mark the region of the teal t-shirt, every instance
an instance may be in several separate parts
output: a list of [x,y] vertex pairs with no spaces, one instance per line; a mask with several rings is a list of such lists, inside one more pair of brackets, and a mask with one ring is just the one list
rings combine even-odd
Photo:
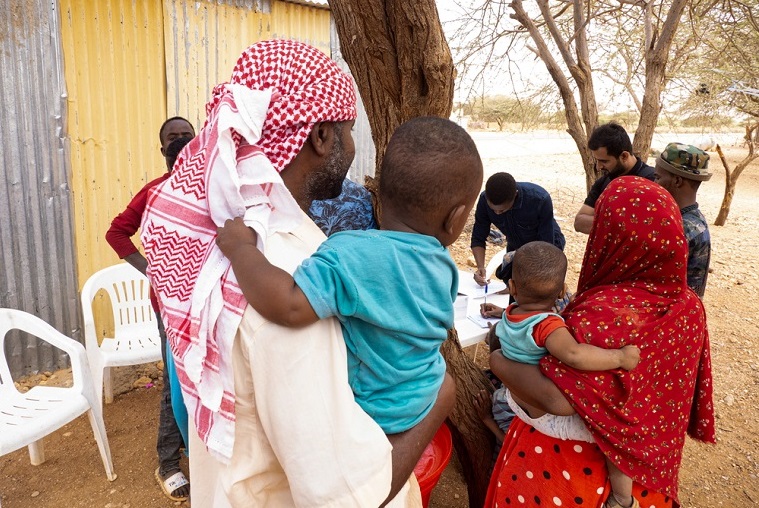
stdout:
[[433,406],[444,377],[446,366],[438,347],[447,339],[447,330],[453,327],[453,304],[458,290],[458,270],[447,249],[436,238],[425,235],[393,231],[368,230],[340,232],[329,237],[312,257],[304,261],[294,274],[295,281],[307,297],[317,315],[321,318],[336,316],[341,323],[348,353],[348,375],[357,403],[389,434],[405,431],[423,419]]

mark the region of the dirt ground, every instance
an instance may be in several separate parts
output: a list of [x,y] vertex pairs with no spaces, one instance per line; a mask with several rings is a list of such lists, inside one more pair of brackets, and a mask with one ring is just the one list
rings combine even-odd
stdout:
[[[680,496],[683,507],[747,507],[759,505],[759,409],[759,322],[754,309],[759,290],[756,274],[759,261],[759,232],[755,217],[759,195],[759,163],[755,162],[741,175],[726,227],[712,227],[712,261],[705,300],[711,337],[718,444],[705,445],[688,440],[680,475]],[[177,505],[163,496],[153,477],[156,466],[155,441],[160,387],[143,378],[138,387],[116,397],[115,403],[105,406],[105,421],[117,477],[113,483],[107,481],[87,419],[81,417],[45,439],[47,462],[40,466],[31,466],[25,448],[0,458],[0,501],[4,508],[60,507],[159,508]],[[586,193],[579,158],[564,135],[556,133],[507,134],[474,133],[488,176],[497,171],[510,171],[518,181],[531,181],[545,187],[554,198],[555,214],[567,238],[570,288],[575,286],[587,237],[573,231],[572,220]],[[468,506],[466,491],[455,456],[431,496],[431,508]],[[710,166],[715,177],[701,186],[698,203],[710,224],[716,216],[723,196],[725,175],[715,152]],[[718,135],[732,165],[746,153],[746,148],[736,144],[738,135]],[[471,265],[466,232],[450,250],[462,269]],[[653,146],[677,139],[687,142],[696,137],[659,135]],[[56,373],[50,383],[65,378],[65,373]],[[148,369],[130,376],[156,375]],[[477,360],[484,366],[484,354]]]

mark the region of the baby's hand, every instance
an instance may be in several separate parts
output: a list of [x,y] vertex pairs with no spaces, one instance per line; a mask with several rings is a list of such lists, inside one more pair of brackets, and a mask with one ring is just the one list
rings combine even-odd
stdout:
[[234,251],[238,248],[245,245],[251,245],[256,246],[257,238],[255,231],[251,228],[247,227],[241,217],[226,220],[224,226],[217,228],[217,232],[216,243],[224,255],[229,258]]
[[637,366],[640,360],[640,349],[636,346],[632,345],[628,345],[621,348],[622,357],[621,368],[628,371],[631,370]]

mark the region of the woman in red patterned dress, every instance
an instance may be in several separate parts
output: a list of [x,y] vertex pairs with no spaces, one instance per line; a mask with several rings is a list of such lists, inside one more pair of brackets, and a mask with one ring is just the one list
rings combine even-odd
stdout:
[[687,248],[678,207],[666,191],[656,184],[638,177],[619,177],[610,184],[597,203],[595,220],[586,248],[576,297],[562,314],[577,341],[607,348],[619,348],[630,343],[641,348],[641,361],[635,369],[592,372],[574,370],[548,355],[536,366],[509,361],[498,350],[491,355],[491,368],[512,392],[527,403],[555,415],[580,414],[597,443],[593,444],[547,437],[516,418],[508,431],[494,470],[485,507],[520,506],[602,507],[610,493],[604,455],[635,481],[634,496],[643,508],[678,506],[677,479],[686,433],[701,441],[714,442],[714,428],[710,357],[706,319],[702,302],[686,285]]

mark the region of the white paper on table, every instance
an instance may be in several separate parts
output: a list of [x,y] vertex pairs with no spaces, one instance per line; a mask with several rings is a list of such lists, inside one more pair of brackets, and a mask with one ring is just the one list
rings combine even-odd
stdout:
[[467,316],[468,319],[476,324],[482,328],[488,328],[489,324],[495,325],[501,318],[487,318],[483,317],[478,313],[476,314],[471,314]]
[[[458,293],[474,298],[483,298],[486,296],[485,291],[485,287],[478,284],[474,281],[472,272],[460,271]],[[488,295],[496,293],[506,289],[506,285],[502,280],[492,279],[488,286]]]

